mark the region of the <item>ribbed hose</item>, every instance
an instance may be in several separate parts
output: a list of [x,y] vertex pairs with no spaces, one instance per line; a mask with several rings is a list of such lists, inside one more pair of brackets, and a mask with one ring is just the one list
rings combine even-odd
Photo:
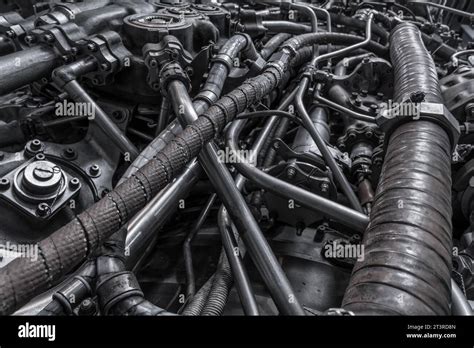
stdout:
[[[161,189],[173,180],[183,169],[187,163],[196,157],[205,144],[211,140],[237,115],[269,93],[280,83],[283,72],[289,65],[287,59],[270,64],[259,76],[249,79],[240,86],[222,98],[212,106],[191,125],[187,127],[148,163],[106,196],[80,214],[73,220],[43,240],[38,245],[41,256],[35,261],[25,258],[18,258],[0,270],[0,315],[9,314],[37,294],[49,288],[66,273],[80,262],[104,240],[121,227],[135,214]],[[350,44],[364,40],[358,36],[334,33],[318,33],[314,34],[306,34],[303,40],[289,40],[284,45],[291,53],[303,46],[323,43]],[[384,53],[384,48],[374,42],[367,46]]]
[[186,305],[185,309],[182,311],[181,315],[188,316],[199,316],[201,313],[205,305],[209,295],[215,276],[213,275],[201,288],[194,296],[190,302],[190,303]]
[[[443,315],[450,314],[451,290],[451,204],[450,141],[445,130],[435,123],[421,120],[403,124],[394,130],[389,141],[369,225],[364,236],[363,243],[365,247],[364,260],[356,263],[343,300],[343,307],[358,314]],[[419,30],[412,24],[402,23],[393,30],[390,42],[390,51],[395,73],[395,102],[402,102],[421,93],[425,93],[425,102],[443,103],[434,63],[424,46]]]
[[233,277],[229,262],[226,255],[224,250],[222,250],[219,263],[214,278],[209,294],[207,301],[200,315],[207,316],[218,316],[222,315],[226,302],[227,304],[228,295],[233,283]]

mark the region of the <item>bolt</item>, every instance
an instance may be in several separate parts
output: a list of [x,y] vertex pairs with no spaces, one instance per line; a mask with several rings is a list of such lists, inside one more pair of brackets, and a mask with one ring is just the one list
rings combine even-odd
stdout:
[[79,308],[79,314],[82,315],[91,315],[95,314],[96,308],[95,304],[92,300],[87,298],[82,301]]
[[89,174],[94,177],[100,175],[100,167],[96,164],[94,164],[89,167]]
[[12,39],[16,37],[16,33],[12,30],[9,30],[5,33],[8,38]]
[[43,153],[39,153],[35,155],[35,160],[40,161],[45,160],[45,155]]
[[41,150],[42,145],[40,140],[36,139],[35,139],[31,141],[31,143],[30,147],[32,151],[37,151]]
[[8,189],[10,185],[10,181],[6,178],[2,178],[0,181],[0,190],[4,190]]
[[185,72],[186,70],[187,75],[190,77],[192,77],[194,73],[194,71],[192,67],[186,67]]
[[36,214],[40,217],[45,217],[49,215],[50,211],[50,207],[47,203],[43,202],[43,203],[38,204],[36,211]]
[[361,95],[364,97],[366,97],[368,93],[368,90],[364,89],[361,90]]
[[359,97],[358,96],[355,100],[355,104],[356,106],[360,106],[362,102],[361,98]]
[[288,179],[291,179],[295,177],[296,173],[296,172],[295,168],[291,167],[288,167],[286,173]]
[[45,36],[44,34],[44,40],[49,43],[53,42],[54,40],[54,36],[50,34],[46,34]]
[[74,149],[72,148],[67,148],[63,151],[63,155],[65,158],[72,159],[76,157],[76,153]]
[[69,183],[69,186],[71,190],[75,190],[80,187],[80,183],[78,178],[75,177],[71,179]]
[[150,64],[149,62],[150,67],[157,67],[158,64],[156,60],[154,59],[150,60]]
[[36,38],[35,37],[31,35],[26,35],[28,36],[25,36],[24,40],[27,44],[31,44],[35,42],[36,40]]
[[384,97],[384,93],[380,92],[378,92],[377,95],[377,99],[382,100]]
[[329,189],[329,184],[325,182],[322,182],[320,186],[321,192],[327,192]]
[[94,43],[91,43],[87,44],[87,47],[89,51],[93,52],[97,50],[97,45]]

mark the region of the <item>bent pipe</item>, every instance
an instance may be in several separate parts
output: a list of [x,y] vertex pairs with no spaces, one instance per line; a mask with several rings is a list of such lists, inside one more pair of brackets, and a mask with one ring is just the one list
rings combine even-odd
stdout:
[[120,129],[90,96],[79,83],[77,79],[86,73],[96,70],[99,64],[93,59],[87,57],[76,61],[68,65],[55,69],[52,74],[53,81],[63,90],[68,94],[70,98],[76,102],[86,103],[92,106],[94,113],[93,122],[96,122],[99,127],[123,153],[128,153],[133,160],[138,156],[139,152],[135,146],[123,133]]
[[[154,232],[162,226],[176,209],[178,201],[188,193],[200,177],[203,169],[195,162],[191,162],[181,175],[174,181],[153,198],[130,222],[127,227],[126,244],[129,255],[126,259],[127,270],[133,270],[139,265],[144,255],[142,251],[146,250]],[[200,114],[219,98],[224,84],[231,67],[224,64],[225,61],[232,62],[239,52],[253,45],[246,35],[238,34],[229,39],[219,52],[220,56],[226,58],[215,62],[203,88],[199,94],[206,96],[202,92],[210,89],[214,92],[207,98],[197,98],[193,104]],[[121,184],[133,175],[178,135],[183,130],[177,117],[142,151],[132,163],[117,184]],[[79,61],[63,67],[54,72],[56,82],[59,86],[63,86],[88,71],[90,63]],[[77,298],[87,296],[83,291],[84,285],[77,279],[66,280],[63,288],[75,294]],[[57,301],[53,300],[48,306],[57,307]]]
[[[224,45],[220,50],[218,55],[223,58],[214,62],[204,86],[195,98],[194,104],[197,113],[200,114],[218,99],[221,94],[225,81],[234,60],[237,56],[249,43],[245,35],[233,35]],[[120,185],[125,179],[130,177],[134,174],[150,160],[160,151],[170,143],[177,135],[181,133],[183,129],[177,117],[141,152],[128,168],[119,182]]]
[[[248,249],[254,263],[281,313],[287,315],[304,315],[304,311],[297,299],[291,285],[288,280],[276,257],[272,251],[244,198],[237,187],[232,176],[224,163],[220,161],[215,143],[211,141],[204,146],[198,157],[200,163],[213,184],[216,192],[228,211]],[[171,97],[173,107],[176,114],[182,116],[182,122],[189,124],[197,122],[198,118],[183,82],[178,80],[168,83],[168,93]],[[237,258],[235,251],[230,251],[228,258]],[[224,229],[225,234],[231,232]],[[243,289],[240,285],[237,289]],[[239,292],[240,296],[244,294]],[[217,279],[221,279],[220,275]]]
[[143,207],[159,191],[172,181],[175,176],[179,174],[190,160],[197,156],[204,145],[211,140],[237,115],[269,93],[279,85],[283,73],[288,67],[291,54],[303,46],[323,43],[344,44],[364,41],[359,36],[333,33],[314,33],[302,40],[289,39],[283,48],[272,56],[271,61],[260,75],[247,80],[240,86],[224,96],[172,141],[142,168],[103,198],[80,214],[76,218],[38,243],[41,257],[35,261],[24,258],[16,259],[0,270],[0,316],[9,314],[33,297],[49,288],[83,260],[103,241],[115,232]]
[[[248,179],[264,189],[277,195],[284,198],[290,198],[308,208],[333,219],[344,225],[359,231],[363,231],[366,227],[368,223],[368,218],[363,214],[355,210],[349,208],[325,198],[312,193],[272,176],[249,164],[242,160],[234,164],[238,171]],[[238,149],[237,140],[245,122],[244,120],[237,120],[232,123],[227,132],[227,145],[233,153],[238,153]]]
[[[451,252],[452,248],[451,225],[451,144],[446,130],[431,121],[419,120],[405,123],[397,127],[390,137],[369,224],[363,239],[365,250],[364,260],[355,264],[342,304],[344,308],[357,314],[414,315],[449,315],[451,300]],[[424,46],[418,27],[409,23],[402,23],[393,30],[390,41],[390,51],[395,73],[395,101],[400,103],[413,94],[424,93],[426,102],[443,103],[434,62]]]

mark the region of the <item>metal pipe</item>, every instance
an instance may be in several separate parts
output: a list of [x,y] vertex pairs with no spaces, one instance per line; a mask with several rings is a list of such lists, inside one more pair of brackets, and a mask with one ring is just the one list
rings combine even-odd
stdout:
[[453,315],[466,316],[470,316],[474,315],[472,308],[469,303],[466,297],[458,285],[452,278],[451,281],[451,288],[452,304],[451,309]]
[[316,90],[316,92],[314,96],[314,99],[319,102],[326,105],[332,109],[336,110],[344,114],[349,116],[354,119],[366,122],[372,123],[376,123],[375,117],[357,112],[347,108],[342,105],[339,104],[332,101],[321,96],[319,90]]
[[298,87],[298,91],[295,97],[295,106],[306,129],[310,134],[322,155],[322,156],[334,175],[337,182],[346,196],[353,208],[360,212],[363,212],[362,207],[355,193],[333,157],[326,144],[311,120],[307,112],[303,102],[303,97],[309,85],[309,78],[304,76]]
[[225,250],[226,254],[235,254],[236,257],[228,258],[239,296],[241,300],[243,310],[246,315],[253,316],[259,315],[259,311],[255,296],[251,286],[250,281],[245,268],[241,259],[244,255],[244,252],[237,241],[237,236],[233,236],[232,227],[232,222],[223,204],[218,211],[218,225],[221,233],[223,246]]
[[[359,212],[327,199],[316,195],[303,189],[276,178],[250,165],[243,160],[237,160],[234,165],[240,173],[253,182],[265,189],[275,194],[285,198],[290,198],[310,209],[323,214],[343,224],[360,232],[364,231],[367,225],[369,220],[367,216]],[[237,120],[232,123],[227,132],[227,145],[235,154],[238,149],[237,140],[245,122],[244,120]]]
[[186,281],[187,285],[186,292],[186,297],[189,298],[193,297],[195,293],[195,281],[192,257],[191,247],[191,243],[195,236],[202,226],[208,216],[217,196],[214,192],[210,197],[202,209],[193,227],[187,235],[183,244],[183,251],[186,274]]
[[[215,144],[211,142],[205,145],[199,156],[199,161],[203,167],[213,184],[219,197],[224,203],[239,231],[246,245],[255,264],[281,313],[288,315],[304,315],[304,311],[299,303],[291,286],[282,268],[262,233],[245,200],[236,186],[233,178],[224,163],[220,162]],[[175,113],[187,123],[193,123],[198,117],[194,110],[186,88],[181,81],[174,81],[169,84],[168,92],[171,97],[172,103]],[[235,257],[235,253],[233,253],[227,257]]]
[[428,3],[424,3],[424,5],[434,7],[439,8],[446,11],[457,15],[460,16],[468,18],[472,21],[474,18],[474,14],[460,10],[450,7],[435,3],[431,2],[426,2]]
[[123,152],[129,154],[132,159],[134,159],[138,156],[139,152],[135,146],[123,133],[111,119],[99,106],[82,87],[76,80],[72,80],[65,84],[63,88],[75,102],[80,102],[87,103],[92,106],[94,113],[93,121],[97,123],[97,124],[118,148]]
[[178,206],[179,200],[185,198],[192,188],[197,182],[202,172],[201,168],[196,161],[192,161],[178,177],[161,191],[138,213],[132,218],[127,227],[126,247],[128,255],[126,259],[126,263],[127,269],[136,269],[144,250],[145,250],[156,230],[163,226],[166,221],[176,210]]
[[50,75],[54,68],[60,64],[60,60],[54,50],[50,46],[39,45],[38,46],[9,54],[0,57],[0,95],[9,93],[18,88]]

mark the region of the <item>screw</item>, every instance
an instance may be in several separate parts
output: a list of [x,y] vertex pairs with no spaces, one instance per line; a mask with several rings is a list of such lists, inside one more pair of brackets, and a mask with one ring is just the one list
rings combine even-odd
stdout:
[[96,164],[94,164],[89,167],[89,174],[94,177],[99,176],[100,174],[100,167]]
[[6,178],[2,178],[0,181],[0,190],[4,190],[8,189],[10,185],[10,181]]
[[40,217],[45,217],[49,215],[50,211],[50,206],[46,203],[43,202],[43,203],[38,204],[36,211],[36,214]]
[[75,190],[80,187],[80,183],[78,178],[75,177],[71,179],[69,183],[69,186],[71,190]]

